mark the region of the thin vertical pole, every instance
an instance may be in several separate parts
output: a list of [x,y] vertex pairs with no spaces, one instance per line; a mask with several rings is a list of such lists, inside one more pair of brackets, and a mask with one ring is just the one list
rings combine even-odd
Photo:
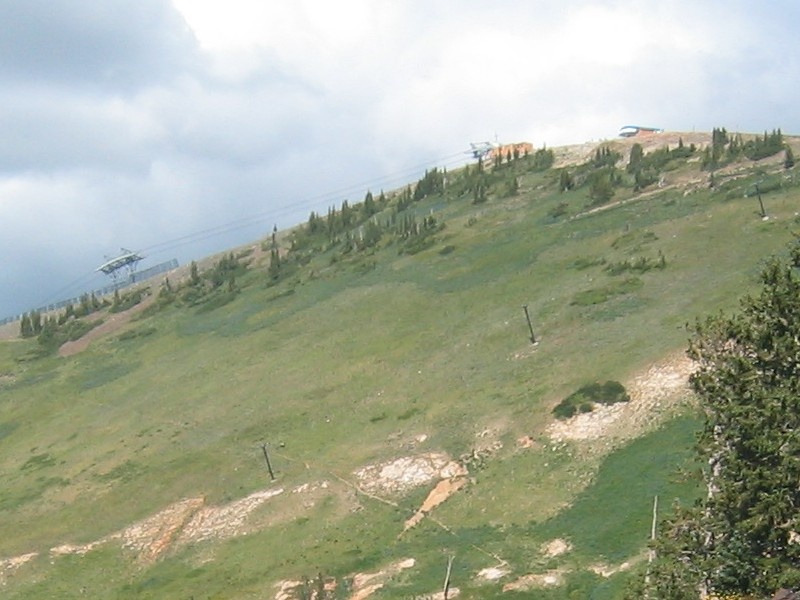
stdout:
[[527,322],[530,332],[530,339],[532,344],[537,344],[529,313],[527,305],[523,305],[523,308]]
[[[657,513],[658,507],[658,495],[654,496],[652,521],[651,528],[651,547],[648,553],[648,565],[645,577],[645,583],[647,587],[650,582],[650,573],[651,565],[656,556],[653,544],[656,538]],[[647,597],[649,597],[649,588]]]
[[266,463],[269,473],[271,480],[274,481],[275,479],[274,473],[270,462],[267,450],[267,444],[262,444],[262,449]]
[[767,216],[765,211],[759,186],[756,182],[755,187],[756,190],[761,212],[761,217],[763,218]]
[[455,556],[450,555],[448,559],[446,574],[443,589],[443,596],[444,600],[448,600],[452,564]]

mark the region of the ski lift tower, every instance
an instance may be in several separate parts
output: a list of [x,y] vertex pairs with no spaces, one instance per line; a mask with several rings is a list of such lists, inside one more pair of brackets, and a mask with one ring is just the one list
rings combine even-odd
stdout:
[[109,259],[95,270],[101,272],[111,277],[115,285],[119,283],[120,273],[127,273],[126,281],[134,282],[135,276],[136,266],[144,257],[137,252],[131,251],[121,247],[121,254],[116,257]]
[[493,152],[495,148],[499,147],[499,143],[485,141],[487,142],[470,142],[470,149],[467,153],[472,155],[476,159],[481,162]]

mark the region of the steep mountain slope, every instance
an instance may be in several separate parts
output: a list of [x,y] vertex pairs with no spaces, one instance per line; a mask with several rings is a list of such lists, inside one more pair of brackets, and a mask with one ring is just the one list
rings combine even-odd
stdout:
[[[96,336],[66,357],[32,339],[0,343],[0,584],[6,597],[277,598],[328,597],[423,598],[441,589],[449,557],[453,557],[450,581],[463,597],[511,597],[536,587],[538,596],[616,598],[645,555],[653,500],[691,502],[700,489],[690,449],[698,422],[684,381],[692,368],[683,357],[686,321],[730,307],[753,285],[761,258],[782,250],[793,235],[800,189],[779,154],[756,162],[738,158],[716,169],[713,189],[700,160],[709,135],[671,134],[652,144],[697,144],[698,149],[660,165],[657,180],[637,191],[625,166],[635,139],[553,151],[554,168],[539,153],[488,169],[428,174],[412,189],[346,207],[218,261],[214,268],[152,291],[151,305],[126,319],[101,311],[82,319],[103,319]],[[557,422],[551,410],[579,387],[609,380],[621,381],[632,399]],[[757,182],[770,218],[762,219],[753,192]],[[616,172],[597,151],[619,152]],[[610,198],[594,185],[605,176],[613,186]],[[530,311],[536,344],[532,344],[523,306]],[[565,171],[574,182],[561,191]]]

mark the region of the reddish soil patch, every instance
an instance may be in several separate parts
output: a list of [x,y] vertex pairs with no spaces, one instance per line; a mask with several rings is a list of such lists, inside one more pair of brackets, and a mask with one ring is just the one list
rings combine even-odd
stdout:
[[416,526],[425,516],[436,507],[445,501],[453,494],[465,485],[468,480],[464,477],[456,477],[449,479],[445,479],[439,482],[433,490],[429,494],[417,512],[409,519],[405,522],[404,531]]

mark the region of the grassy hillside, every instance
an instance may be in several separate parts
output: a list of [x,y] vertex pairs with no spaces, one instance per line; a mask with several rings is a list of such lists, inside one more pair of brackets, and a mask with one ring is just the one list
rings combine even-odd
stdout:
[[[479,197],[464,171],[448,173],[446,186],[397,210],[402,191],[381,202],[370,221],[388,228],[370,247],[346,246],[365,234],[363,222],[336,236],[305,234],[305,226],[279,236],[284,270],[270,274],[268,238],[253,254],[242,254],[234,283],[199,299],[178,290],[174,301],[142,310],[122,328],[93,340],[84,351],[66,357],[43,353],[35,338],[0,343],[0,583],[7,598],[276,598],[279,581],[310,579],[290,597],[310,597],[320,575],[343,598],[360,585],[354,574],[384,571],[375,598],[421,597],[441,589],[448,557],[453,556],[452,584],[466,597],[513,597],[532,585],[540,598],[617,598],[645,553],[653,500],[691,502],[700,486],[690,449],[699,421],[681,388],[665,396],[636,427],[619,426],[594,439],[552,439],[553,407],[584,384],[615,379],[630,388],[652,367],[680,354],[686,345],[686,323],[711,312],[735,309],[739,298],[753,288],[762,258],[783,250],[796,228],[800,189],[778,158],[735,161],[718,172],[712,189],[697,153],[664,166],[660,181],[635,192],[628,175],[605,201],[589,198],[589,183],[560,192],[560,171],[523,158],[485,175],[485,197]],[[357,477],[357,470],[403,457],[454,460],[469,471],[464,486],[403,534],[404,526],[442,476],[397,491]],[[389,235],[388,222],[410,216],[436,219],[437,228],[418,238]],[[557,155],[576,178],[590,177],[592,150],[585,156]],[[757,182],[770,218],[762,220],[753,191]],[[530,311],[538,344],[532,345],[522,306]],[[477,573],[492,566],[500,569],[501,579],[482,579]],[[268,475],[261,444],[266,443],[277,480]],[[617,142],[622,172],[631,142]],[[555,539],[563,542],[561,551],[546,550]],[[115,318],[102,310],[86,319]],[[409,557],[414,566],[391,568]]]

